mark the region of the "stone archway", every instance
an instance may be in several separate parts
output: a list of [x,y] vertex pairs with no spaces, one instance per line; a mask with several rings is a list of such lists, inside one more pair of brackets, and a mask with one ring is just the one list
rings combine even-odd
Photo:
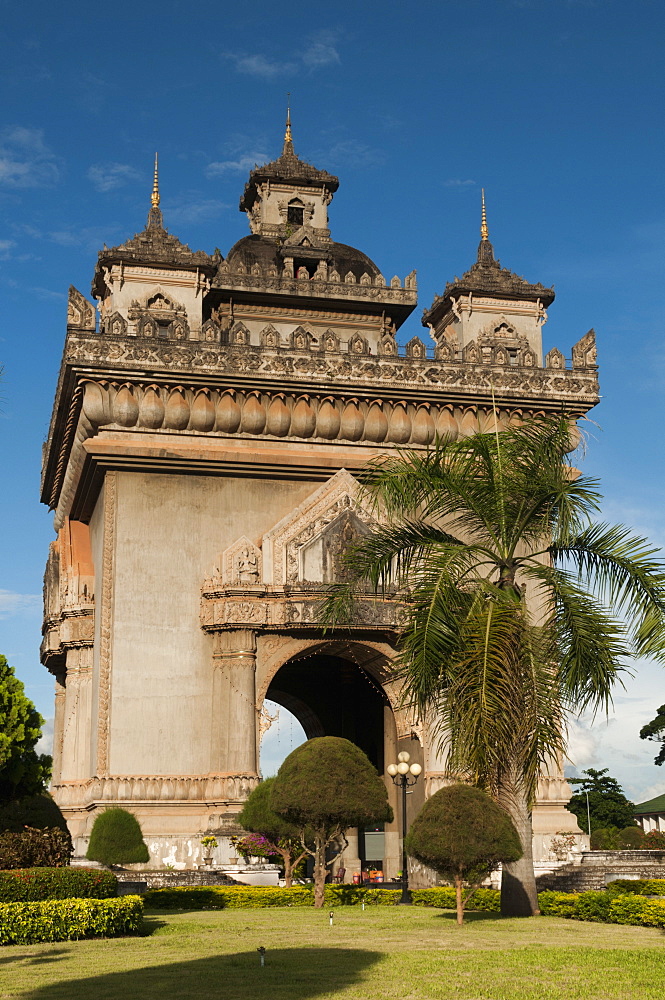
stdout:
[[[387,763],[402,749],[409,749],[419,761],[422,755],[420,743],[411,739],[411,730],[405,735],[405,713],[399,706],[396,691],[390,679],[393,650],[389,643],[353,638],[342,640],[274,636],[259,638],[257,662],[257,709],[261,708],[264,698],[281,705],[295,715],[309,738],[325,735],[341,736],[359,745],[383,777]],[[349,846],[338,863],[347,870],[347,881],[368,862],[374,862],[384,871],[386,879],[394,876],[401,866],[400,813],[396,787],[386,778],[386,786],[395,819],[375,832],[353,829],[347,831]],[[411,812],[419,808],[419,800]]]

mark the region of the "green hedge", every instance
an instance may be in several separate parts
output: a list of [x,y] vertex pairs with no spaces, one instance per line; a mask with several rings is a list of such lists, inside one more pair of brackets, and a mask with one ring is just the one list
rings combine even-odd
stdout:
[[638,895],[665,896],[665,879],[649,879],[629,880],[628,879],[611,881],[607,886],[607,891],[613,894],[626,893]]
[[539,901],[541,912],[545,915],[559,916],[567,918],[599,922],[665,927],[665,901],[645,899],[642,895],[593,890],[587,892],[571,894],[548,891],[539,893]]
[[[277,887],[239,887],[228,887],[170,888],[150,890],[143,896],[146,907],[174,909],[249,909],[271,907],[312,907],[314,898],[312,886],[299,886],[288,889]],[[368,888],[342,885],[332,886],[325,887],[325,905],[330,906],[370,904],[375,905],[397,905],[400,897],[399,891],[382,888]]]
[[113,873],[96,869],[61,867],[59,868],[38,868],[16,869],[9,871],[0,871],[0,903],[41,901],[76,897],[101,899],[117,896],[117,878]]
[[134,933],[140,929],[142,924],[143,903],[140,896],[128,896],[112,899],[74,899],[0,904],[0,944],[29,944],[95,937],[110,937]]

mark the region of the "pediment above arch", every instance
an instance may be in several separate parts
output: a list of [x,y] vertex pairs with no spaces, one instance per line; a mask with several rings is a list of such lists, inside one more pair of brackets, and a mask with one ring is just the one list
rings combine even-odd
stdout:
[[341,578],[344,552],[355,540],[378,523],[368,506],[361,502],[358,481],[344,468],[311,494],[301,505],[264,535],[262,548],[265,581],[276,587],[297,584],[320,584],[331,583]]

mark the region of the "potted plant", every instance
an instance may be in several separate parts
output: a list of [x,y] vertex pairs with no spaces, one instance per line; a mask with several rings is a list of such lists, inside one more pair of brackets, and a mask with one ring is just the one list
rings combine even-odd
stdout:
[[202,837],[200,841],[205,853],[203,860],[207,866],[211,866],[213,861],[212,851],[217,848],[218,844],[216,837],[211,835]]

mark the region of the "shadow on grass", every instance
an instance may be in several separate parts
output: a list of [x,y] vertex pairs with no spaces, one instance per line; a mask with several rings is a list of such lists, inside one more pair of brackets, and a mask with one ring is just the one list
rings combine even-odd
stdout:
[[265,967],[261,967],[258,951],[253,948],[245,951],[194,960],[136,969],[108,972],[85,978],[50,984],[23,995],[25,1000],[114,1000],[139,997],[143,1000],[252,1000],[311,1000],[324,994],[328,995],[355,987],[359,996],[363,995],[362,985],[365,972],[383,957],[380,953],[356,949],[332,948],[300,948],[267,950],[265,957]]
[[[71,955],[71,949],[63,948],[64,949],[54,950],[46,954],[41,954],[21,956],[19,960],[22,964],[36,965],[43,964],[48,964],[62,960]],[[15,956],[11,954],[0,958],[0,965],[9,964],[15,964],[17,960]]]
[[[464,923],[468,923],[491,920],[492,921],[499,921],[506,919],[499,912],[485,911],[464,911]],[[456,923],[456,911],[443,911],[436,914],[437,918],[445,920],[451,923]]]
[[142,927],[136,936],[143,937],[149,937],[161,928],[167,926],[167,921],[153,915],[148,915],[143,917]]

